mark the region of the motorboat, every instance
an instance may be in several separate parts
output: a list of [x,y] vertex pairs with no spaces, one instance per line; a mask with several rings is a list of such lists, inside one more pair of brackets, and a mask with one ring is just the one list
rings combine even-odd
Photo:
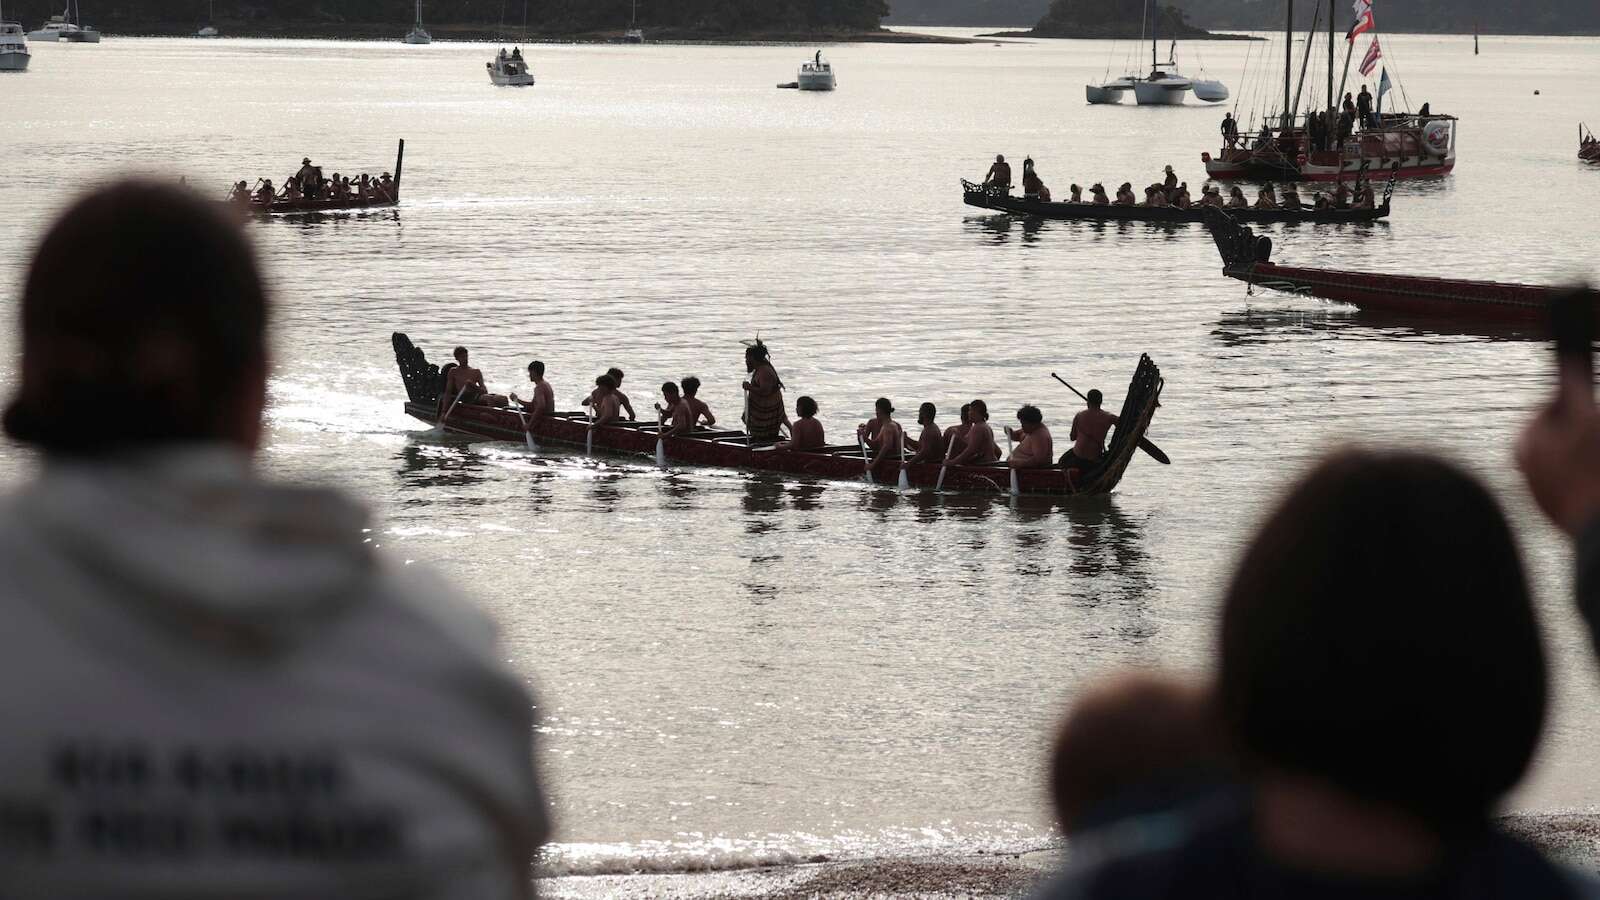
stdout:
[[1157,105],[1181,105],[1192,86],[1191,80],[1174,72],[1155,67],[1148,76],[1133,81],[1133,88],[1137,104],[1142,106]]
[[520,48],[515,48],[510,55],[502,48],[493,60],[485,64],[492,84],[503,86],[530,86],[535,84],[535,78],[521,53]]
[[0,18],[0,71],[26,71],[31,58],[27,43],[26,36],[20,24],[7,22]]
[[416,16],[414,26],[405,36],[403,40],[406,44],[420,45],[431,44],[432,36],[423,26],[420,9],[420,0],[416,0]]
[[830,63],[821,60],[820,49],[816,54],[814,60],[803,63],[799,70],[797,78],[797,86],[800,91],[833,91],[836,86],[836,79]]

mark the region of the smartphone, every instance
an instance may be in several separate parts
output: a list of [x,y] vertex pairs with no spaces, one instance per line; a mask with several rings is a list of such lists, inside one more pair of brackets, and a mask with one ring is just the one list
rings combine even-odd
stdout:
[[1559,368],[1564,371],[1570,366],[1576,371],[1582,371],[1592,382],[1594,373],[1593,352],[1594,330],[1598,298],[1595,292],[1585,287],[1560,290],[1551,300],[1549,307],[1551,328],[1556,347]]

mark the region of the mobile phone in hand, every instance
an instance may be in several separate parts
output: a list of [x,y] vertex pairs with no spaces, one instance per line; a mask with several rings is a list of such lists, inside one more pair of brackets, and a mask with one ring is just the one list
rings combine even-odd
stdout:
[[1559,369],[1564,372],[1570,368],[1576,373],[1580,372],[1592,382],[1594,373],[1593,350],[1596,310],[1596,295],[1594,291],[1581,287],[1560,291],[1550,302],[1550,324],[1556,347]]

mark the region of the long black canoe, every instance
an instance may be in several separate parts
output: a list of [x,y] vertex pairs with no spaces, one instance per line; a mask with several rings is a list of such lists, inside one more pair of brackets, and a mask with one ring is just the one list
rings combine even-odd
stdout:
[[[962,180],[965,203],[970,206],[1056,220],[1200,223],[1204,221],[1204,207],[1195,206],[1190,208],[1102,205],[1089,203],[1045,202],[1015,196],[1001,190]],[[1393,184],[1391,180],[1381,204],[1374,209],[1317,209],[1306,207],[1298,210],[1278,209],[1228,209],[1228,213],[1238,221],[1252,223],[1294,222],[1337,223],[1371,222],[1389,216]]]
[[386,194],[374,187],[374,195],[364,199],[358,196],[327,198],[274,199],[270,204],[251,198],[248,202],[232,200],[224,202],[241,209],[251,215],[261,215],[315,213],[384,208],[397,206],[399,202],[404,150],[404,140],[400,139],[398,145],[391,190]]

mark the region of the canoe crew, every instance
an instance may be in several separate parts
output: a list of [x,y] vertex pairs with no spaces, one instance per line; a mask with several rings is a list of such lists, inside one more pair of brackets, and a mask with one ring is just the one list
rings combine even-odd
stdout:
[[292,177],[285,181],[283,191],[283,199],[288,200],[298,200],[302,198],[302,193],[299,182]]
[[1257,200],[1254,205],[1256,209],[1279,209],[1279,204],[1276,195],[1274,187],[1271,183],[1267,183],[1260,191]]
[[[636,421],[636,415],[626,394],[620,392],[620,386],[623,380],[624,374],[620,368],[612,367],[607,370],[606,375],[610,380],[610,387],[620,411],[626,412],[629,421]],[[598,403],[602,393],[597,379],[597,388],[584,400],[580,402],[582,406],[589,407]]]
[[1233,209],[1245,209],[1249,208],[1249,203],[1241,188],[1237,185],[1230,188],[1230,197],[1226,208]]
[[752,441],[776,441],[780,436],[780,426],[789,424],[782,391],[783,384],[771,363],[767,346],[758,340],[745,350],[745,361],[750,378],[741,384],[747,395],[746,427]]
[[263,179],[261,187],[257,189],[255,197],[256,201],[265,205],[270,205],[275,198],[276,192],[270,179]]
[[907,448],[913,452],[908,462],[926,462],[937,463],[942,462],[945,454],[943,432],[936,423],[936,406],[930,402],[924,402],[918,408],[918,423],[923,427],[917,439],[907,439]]
[[1011,186],[1011,169],[1003,155],[997,155],[995,161],[991,166],[982,187],[995,188],[1008,193]]
[[1375,197],[1373,189],[1370,184],[1364,182],[1357,185],[1354,206],[1355,209],[1366,210],[1371,210],[1375,208]]
[[876,473],[886,458],[896,462],[900,458],[905,448],[903,428],[892,419],[893,407],[889,399],[880,396],[875,402],[876,418],[870,423],[864,423],[859,431],[866,439],[868,446],[875,452],[868,464],[868,471]]
[[1153,185],[1146,189],[1146,202],[1141,205],[1158,208],[1165,208],[1170,206],[1168,195],[1160,185]]
[[1332,196],[1332,203],[1335,208],[1342,209],[1348,208],[1350,201],[1350,192],[1341,178],[1336,184]]
[[1007,435],[1018,442],[1008,461],[1009,466],[1015,468],[1041,468],[1051,466],[1054,461],[1053,444],[1049,430],[1043,423],[1041,410],[1032,405],[1023,405],[1016,414],[1021,428],[1015,430],[1006,428]]
[[662,394],[665,404],[654,404],[658,415],[658,423],[665,427],[661,434],[666,437],[672,437],[686,435],[693,430],[694,415],[691,407],[681,396],[679,387],[676,383],[669,381],[662,384]]
[[1136,201],[1135,196],[1132,191],[1131,183],[1125,182],[1118,188],[1115,204],[1119,206],[1132,206],[1136,205]]
[[681,391],[685,401],[689,404],[693,417],[693,426],[697,428],[702,426],[709,427],[715,426],[717,420],[706,403],[698,399],[697,394],[702,382],[699,378],[691,375],[681,379]]
[[591,396],[593,400],[593,427],[604,426],[620,420],[621,414],[616,381],[612,376],[606,374],[597,377],[595,383],[596,387]]
[[1097,389],[1092,389],[1086,395],[1087,407],[1074,416],[1069,437],[1074,442],[1072,448],[1062,455],[1059,463],[1063,469],[1087,470],[1099,461],[1104,452],[1105,439],[1112,426],[1118,423],[1118,417],[1102,410],[1103,394]]
[[246,181],[241,180],[232,187],[229,197],[230,201],[239,202],[248,202],[250,199],[250,191]]
[[362,173],[359,177],[357,185],[357,194],[360,199],[364,201],[371,199],[372,193],[372,184],[371,177],[366,173]]
[[966,433],[970,425],[970,403],[961,405],[959,413],[959,422],[945,430],[943,437],[946,447],[946,457],[952,457],[959,454],[964,447]]
[[1202,195],[1197,205],[1200,207],[1216,207],[1220,208],[1225,205],[1219,189],[1213,185],[1205,185],[1202,189]]
[[468,365],[468,350],[463,346],[457,346],[452,353],[456,363],[446,374],[444,386],[439,399],[439,411],[441,419],[458,400],[462,403],[473,403],[486,396],[487,391],[481,370]]
[[394,182],[389,172],[384,172],[378,181],[378,186],[383,195],[383,199],[389,202],[393,202],[395,198],[394,187]]
[[313,166],[309,157],[302,159],[302,165],[295,175],[295,180],[299,182],[302,193],[313,196],[321,179],[320,168]]
[[527,417],[529,428],[538,420],[553,413],[555,408],[553,388],[544,378],[545,365],[542,361],[534,360],[527,367],[529,381],[535,385],[532,397],[527,400],[522,400],[513,392],[509,398],[511,402],[520,404]]
[[1051,202],[1051,197],[1049,191],[1037,174],[1032,158],[1026,158],[1024,162],[1023,187],[1025,199],[1036,200],[1044,202]]
[[1292,210],[1299,210],[1305,207],[1293,184],[1286,185],[1284,196],[1282,199],[1282,208]]
[[1221,125],[1221,133],[1227,148],[1232,148],[1238,144],[1239,134],[1238,125],[1231,113],[1226,113]]
[[1178,187],[1172,198],[1171,205],[1176,208],[1183,209],[1189,209],[1192,205],[1192,200],[1186,182],[1181,182]]
[[971,402],[969,413],[970,423],[966,431],[966,438],[963,449],[956,457],[950,460],[951,465],[985,465],[998,460],[1000,455],[991,427],[988,423],[989,417],[985,403],[980,399]]
[[1097,182],[1090,187],[1092,198],[1093,205],[1109,205],[1110,202],[1103,184]]
[[1170,164],[1165,166],[1162,186],[1169,199],[1176,190],[1178,185],[1178,179],[1172,166]]
[[1070,187],[1070,197],[1068,202],[1081,204],[1083,202],[1082,195],[1082,190],[1080,186],[1073,183]]
[[802,395],[796,400],[796,417],[791,426],[791,439],[777,443],[777,449],[802,451],[821,450],[826,444],[823,426],[816,417],[818,406],[815,400],[809,396]]

